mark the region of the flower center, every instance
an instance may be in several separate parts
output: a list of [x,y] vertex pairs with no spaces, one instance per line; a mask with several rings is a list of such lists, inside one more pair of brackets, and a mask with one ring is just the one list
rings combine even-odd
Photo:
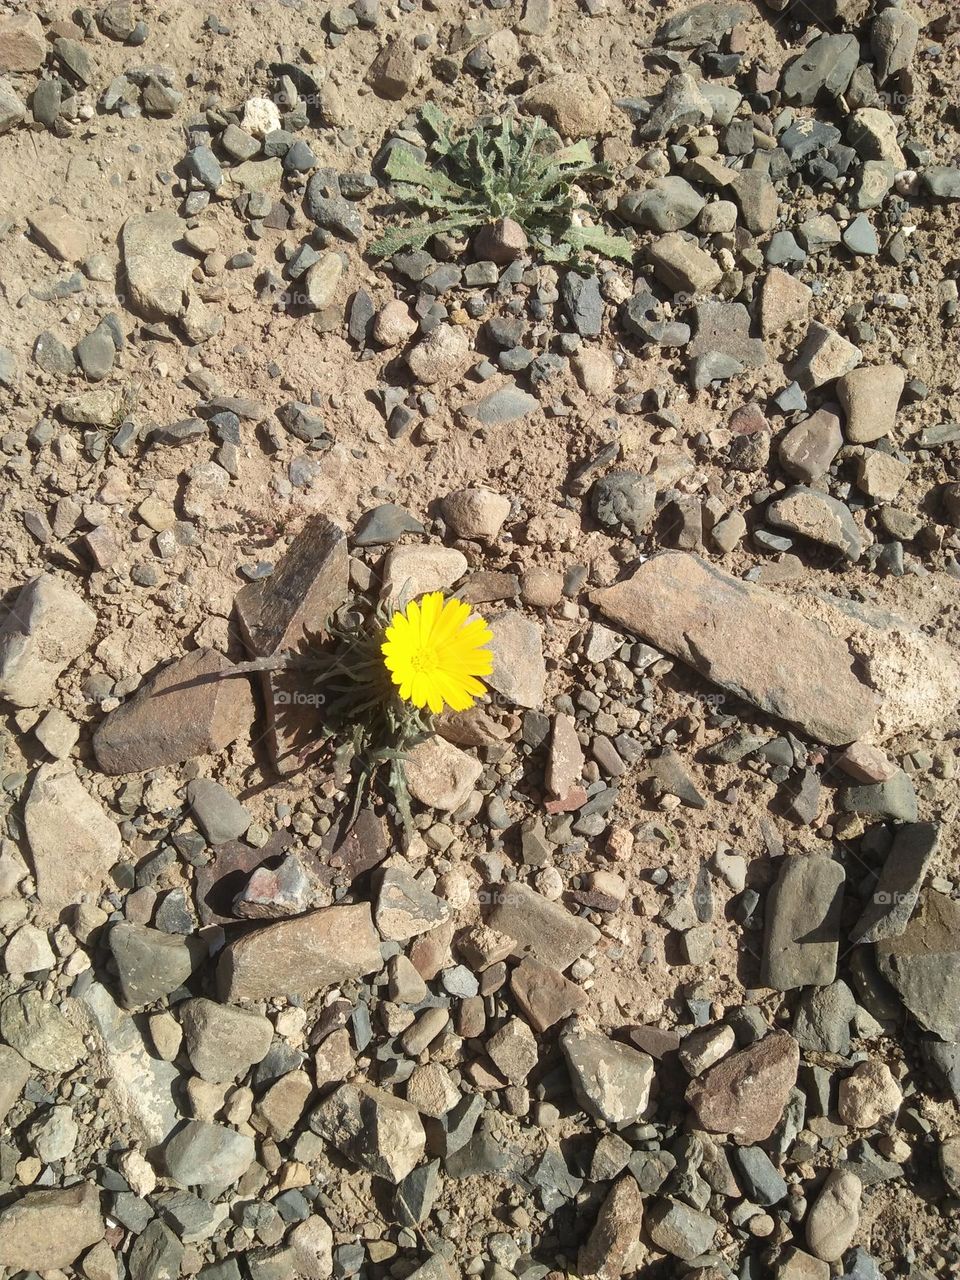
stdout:
[[412,668],[416,673],[428,675],[433,673],[437,669],[438,661],[436,650],[431,645],[422,649],[416,650],[411,654],[410,660]]

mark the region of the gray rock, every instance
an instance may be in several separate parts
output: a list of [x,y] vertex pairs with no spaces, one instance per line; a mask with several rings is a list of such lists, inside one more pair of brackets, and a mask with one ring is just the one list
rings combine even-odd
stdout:
[[654,1244],[665,1253],[689,1262],[710,1250],[716,1235],[718,1224],[710,1215],[687,1205],[678,1200],[668,1198],[655,1200],[646,1213],[645,1220],[646,1230]]
[[94,330],[79,341],[76,348],[76,355],[86,377],[92,381],[100,381],[110,373],[116,360],[117,348],[114,332],[108,324],[101,322]]
[[751,16],[751,8],[745,4],[709,0],[684,9],[668,19],[659,26],[654,37],[654,44],[679,49],[695,48],[703,44],[717,45],[737,24],[746,20]]
[[816,39],[795,59],[785,68],[781,78],[781,90],[786,101],[811,106],[822,95],[836,99],[844,93],[860,60],[859,41],[853,34],[826,34]]
[[696,128],[712,118],[712,108],[693,75],[685,73],[671,75],[646,117],[639,122],[636,135],[643,141],[654,141],[664,138],[674,130],[684,127]]
[[837,405],[826,405],[792,428],[779,440],[778,453],[781,466],[793,478],[807,485],[819,480],[826,474],[843,444],[843,437]]
[[6,1045],[0,1045],[0,1124],[4,1121],[8,1113],[21,1094],[31,1074],[29,1064],[15,1049]]
[[619,201],[619,215],[629,223],[665,233],[684,229],[694,221],[705,207],[706,201],[695,188],[683,178],[678,176],[666,176],[655,180],[650,187],[642,191],[629,193]]
[[45,372],[54,376],[66,376],[75,372],[76,362],[73,354],[60,340],[56,335],[49,331],[44,331],[38,335],[33,348],[33,360]]
[[508,383],[476,400],[468,402],[459,410],[467,420],[477,422],[484,426],[495,426],[508,424],[526,416],[539,407],[539,402],[535,396],[523,391],[512,383]]
[[611,472],[595,481],[591,491],[591,504],[594,515],[598,522],[606,528],[624,528],[636,538],[648,529],[655,515],[656,482],[651,478],[629,470]]
[[844,1054],[849,1052],[851,1035],[850,1028],[857,1011],[857,1005],[849,986],[840,979],[830,985],[818,988],[809,988],[803,992],[795,1017],[792,1034],[803,1049],[813,1052]]
[[197,823],[210,843],[217,845],[238,839],[244,835],[252,821],[252,816],[236,798],[220,784],[208,778],[196,778],[187,785],[187,797]]
[[788,1195],[788,1185],[764,1150],[757,1146],[733,1147],[731,1154],[744,1195],[755,1204],[765,1207],[780,1203]]
[[584,276],[571,271],[564,274],[561,281],[560,293],[564,311],[575,331],[583,337],[596,337],[601,333],[603,314],[603,305],[597,275]]
[[392,544],[406,533],[421,534],[425,532],[424,525],[404,508],[392,503],[385,503],[365,512],[358,521],[352,540],[355,546],[375,546]]
[[899,994],[909,1012],[927,1030],[950,1042],[960,1041],[960,903],[933,888],[921,892],[919,903],[906,929],[897,937],[880,939],[875,945],[877,965],[881,973]]
[[930,166],[925,169],[922,175],[922,184],[927,193],[935,198],[947,200],[960,200],[960,168],[954,168],[942,166]]
[[810,985],[823,986],[834,981],[836,974],[845,873],[841,865],[828,857],[801,855],[782,857],[778,878],[768,894],[762,970],[763,985],[782,991]]
[[26,107],[18,95],[10,81],[4,77],[0,77],[0,134],[4,134],[26,118]]
[[402,1225],[411,1227],[421,1224],[430,1214],[439,1189],[439,1159],[435,1159],[415,1168],[398,1184],[394,1200],[395,1219]]
[[647,1108],[653,1075],[653,1059],[648,1055],[611,1039],[574,1019],[564,1030],[560,1043],[570,1074],[572,1089],[579,1104],[594,1118],[612,1125],[628,1124],[640,1118]]
[[598,942],[601,933],[589,921],[573,915],[561,904],[550,901],[521,882],[489,885],[480,901],[488,904],[487,922],[505,936],[515,940],[514,954],[518,959],[529,954],[549,967],[562,971]]
[[853,942],[875,942],[881,939],[899,936],[904,932],[915,908],[928,866],[938,846],[940,829],[934,823],[906,823],[895,828],[893,842],[874,890],[850,936]]
[[543,631],[539,623],[511,610],[488,618],[492,637],[493,669],[486,678],[488,685],[517,706],[535,709],[542,705],[545,691],[546,668],[543,650]]
[[130,1280],[178,1280],[185,1247],[170,1228],[158,1218],[154,1218],[134,1242],[129,1255],[128,1266]]
[[879,252],[880,247],[877,233],[872,223],[865,213],[861,213],[852,220],[843,231],[842,235],[843,243],[850,252],[858,256],[876,256]]
[[881,11],[874,19],[870,29],[870,41],[874,59],[874,72],[877,84],[882,86],[890,77],[909,67],[917,47],[920,30],[920,25],[912,14],[904,8],[896,7]]
[[418,881],[411,870],[405,867],[391,867],[381,873],[379,887],[374,908],[374,920],[382,937],[403,942],[435,928],[448,919],[450,913],[447,903]]
[[168,1140],[163,1150],[163,1163],[167,1173],[175,1182],[184,1187],[199,1186],[225,1189],[239,1180],[251,1165],[255,1156],[255,1146],[253,1138],[222,1125],[190,1120]]
[[766,364],[768,355],[763,339],[750,337],[751,319],[746,307],[741,303],[729,302],[702,302],[694,307],[695,327],[695,336],[687,349],[687,354],[692,357],[707,353],[719,353],[734,360],[743,368],[759,368]]
[[118,971],[122,1002],[127,1009],[151,1004],[183,985],[206,955],[206,944],[201,938],[185,937],[170,934],[138,924],[122,921],[112,925],[108,940]]
[[855,813],[874,818],[890,818],[909,823],[916,822],[918,815],[917,796],[910,776],[901,770],[883,782],[843,788],[838,794],[837,800],[838,808],[843,812]]
[[28,1062],[44,1071],[62,1074],[72,1070],[86,1055],[81,1034],[64,1016],[59,1007],[44,999],[36,989],[8,996],[0,1006],[0,1036],[6,1045],[15,1050]]

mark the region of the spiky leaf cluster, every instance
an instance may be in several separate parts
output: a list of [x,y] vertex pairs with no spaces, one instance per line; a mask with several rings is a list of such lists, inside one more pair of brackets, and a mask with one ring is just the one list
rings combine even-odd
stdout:
[[577,186],[610,176],[607,167],[594,161],[586,140],[565,147],[557,134],[540,118],[518,119],[505,115],[461,133],[436,107],[428,103],[420,111],[426,161],[419,159],[413,148],[398,144],[390,152],[383,167],[395,198],[425,216],[387,232],[371,246],[370,253],[384,258],[404,249],[421,249],[434,234],[472,232],[505,217],[519,223],[544,260],[561,263],[581,261],[584,251],[632,262],[631,242],[596,225],[582,225],[580,215],[596,216],[596,211],[582,201]]

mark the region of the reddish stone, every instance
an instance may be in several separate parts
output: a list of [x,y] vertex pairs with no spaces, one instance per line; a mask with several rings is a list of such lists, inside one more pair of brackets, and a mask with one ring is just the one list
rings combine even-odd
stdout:
[[512,973],[510,983],[513,996],[524,1015],[537,1032],[542,1032],[569,1016],[585,1002],[586,996],[582,988],[564,977],[559,971],[528,956]]
[[728,1056],[690,1083],[686,1093],[686,1100],[693,1110],[701,1127],[711,1133],[728,1134],[741,1144],[748,1145],[765,1141],[772,1133],[781,1118],[791,1090],[795,1086],[799,1062],[799,1045],[787,1032],[771,1032],[761,1040],[741,1051]]

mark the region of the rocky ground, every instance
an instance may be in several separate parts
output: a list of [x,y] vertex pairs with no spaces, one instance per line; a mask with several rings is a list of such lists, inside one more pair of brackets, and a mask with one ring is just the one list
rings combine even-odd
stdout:
[[[800,1279],[955,1276],[960,1265],[960,885],[956,783],[960,673],[960,420],[957,383],[960,17],[950,0],[785,0],[689,5],[678,0],[487,0],[486,5],[246,3],[212,9],[154,0],[75,9],[0,3],[0,574],[0,752],[0,1266],[3,1276],[221,1280],[678,1276]],[[475,711],[443,719],[407,763],[416,832],[404,840],[390,805],[366,806],[351,826],[345,777],[316,742],[319,691],[300,668],[275,669],[353,595],[400,597],[441,588],[473,603],[495,633],[490,696]],[[555,267],[497,233],[479,245],[447,235],[378,263],[367,246],[399,217],[382,170],[391,148],[421,148],[417,109],[431,101],[465,126],[509,108],[540,116],[609,165],[593,217],[633,242],[634,262]]]

